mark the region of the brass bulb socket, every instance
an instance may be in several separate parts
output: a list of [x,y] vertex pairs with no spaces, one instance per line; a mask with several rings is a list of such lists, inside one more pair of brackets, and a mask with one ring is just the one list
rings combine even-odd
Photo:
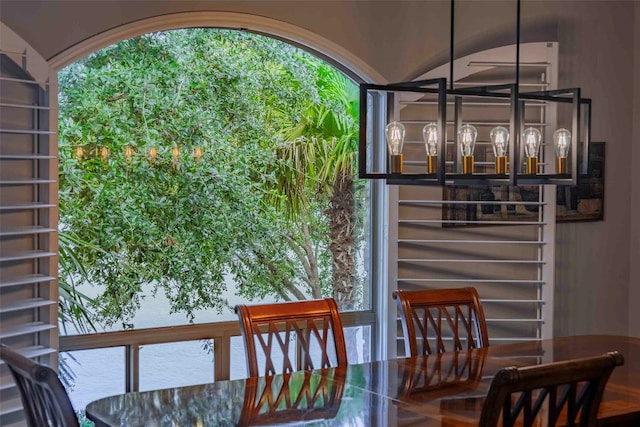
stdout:
[[473,174],[474,172],[474,156],[472,155],[470,156],[463,156],[463,174]]
[[390,155],[389,169],[389,173],[394,174],[401,174],[403,171],[403,154],[393,155],[394,154]]
[[533,175],[537,174],[538,170],[538,158],[536,157],[527,157],[527,174]]
[[562,157],[564,158],[557,158],[557,173],[560,174],[566,174],[567,172],[567,161],[566,157]]
[[437,156],[433,155],[428,155],[427,158],[427,173],[431,174],[436,173]]
[[499,156],[495,158],[495,168],[496,174],[506,174],[507,172],[507,157],[505,156]]

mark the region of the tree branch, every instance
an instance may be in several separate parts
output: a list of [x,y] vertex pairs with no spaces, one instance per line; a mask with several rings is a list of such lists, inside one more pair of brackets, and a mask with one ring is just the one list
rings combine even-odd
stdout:
[[[281,277],[281,282],[279,283],[298,300],[303,300],[307,299],[305,295],[298,289],[292,281],[285,277]],[[279,271],[275,265],[270,262],[260,253],[256,253],[256,255],[261,264],[266,268],[276,277],[280,277]],[[280,287],[276,285],[275,288],[276,290],[285,300],[290,301],[291,299],[284,293]]]

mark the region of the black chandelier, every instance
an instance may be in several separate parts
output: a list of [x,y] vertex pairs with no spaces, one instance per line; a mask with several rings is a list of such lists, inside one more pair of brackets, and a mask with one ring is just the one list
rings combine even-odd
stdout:
[[[517,1],[515,83],[508,84],[455,88],[453,83],[454,45],[454,0],[451,4],[451,35],[449,88],[445,78],[405,82],[387,85],[360,84],[360,97],[359,177],[367,179],[385,179],[388,184],[415,185],[536,185],[541,184],[576,185],[579,174],[586,174],[590,133],[591,99],[581,97],[580,89],[576,88],[529,92],[520,92],[520,0]],[[403,123],[388,118],[384,133],[372,131],[368,116],[373,98],[371,94],[391,105],[395,99],[409,96],[435,106],[435,111],[417,121],[427,123],[422,129],[425,150],[423,166],[406,168],[403,153],[405,130]],[[496,125],[489,133],[494,163],[483,162],[482,172],[476,172],[474,150],[478,131],[472,124],[464,120],[465,105],[498,105],[498,102],[509,106],[509,114],[504,123],[507,127]],[[525,104],[555,103],[565,111],[564,118],[568,126],[553,131],[554,162],[540,162],[540,149],[544,139],[541,131],[534,126],[525,126]],[[447,138],[447,105],[453,106],[453,138]],[[387,143],[387,156],[376,156],[377,149],[385,138]],[[543,160],[551,156],[543,154]]]

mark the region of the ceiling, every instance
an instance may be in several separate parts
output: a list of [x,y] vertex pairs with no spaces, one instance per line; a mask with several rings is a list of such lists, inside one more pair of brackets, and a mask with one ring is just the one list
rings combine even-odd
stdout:
[[[47,0],[1,0],[0,5],[0,20],[23,38],[47,60],[71,47],[98,34],[129,23],[154,17],[178,13],[208,11],[235,12],[259,16],[294,25],[328,40],[354,54],[390,81],[405,80],[416,76],[429,69],[448,61],[450,41],[450,1],[298,1],[119,1],[89,0],[85,1]],[[515,42],[516,1],[467,1],[457,0],[455,4],[455,38],[456,56],[462,56],[472,52]],[[550,41],[556,39],[557,23],[560,16],[572,16],[574,10],[557,1],[534,1],[524,0],[522,9],[523,41]]]

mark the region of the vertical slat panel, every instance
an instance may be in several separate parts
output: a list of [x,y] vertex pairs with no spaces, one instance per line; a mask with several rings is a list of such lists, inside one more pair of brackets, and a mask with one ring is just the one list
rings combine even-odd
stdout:
[[[552,310],[548,306],[552,301],[554,227],[555,223],[555,191],[541,187],[493,188],[491,192],[416,186],[398,186],[397,241],[389,245],[397,250],[397,289],[436,289],[469,286],[476,287],[481,297],[487,320],[491,345],[527,340],[537,340],[552,335]],[[494,158],[489,137],[490,130],[497,125],[508,127],[508,104],[503,101],[481,100],[464,107],[462,122],[474,124],[479,131],[475,150],[476,173],[493,173]],[[413,173],[424,173],[426,154],[421,138],[421,128],[435,117],[435,106],[432,100],[414,99],[397,100],[395,106],[396,118],[406,125],[405,162]],[[460,84],[472,84],[476,82],[501,84],[513,81],[514,69],[506,64],[496,68],[487,67],[474,74],[469,74]],[[524,113],[525,126],[534,126],[542,131],[546,141],[550,141],[549,122],[555,118],[546,112],[546,104],[527,103]],[[525,67],[519,81],[528,85],[525,90],[546,89],[551,64],[547,62],[537,67]],[[456,134],[453,123],[447,125],[447,143],[453,148]],[[405,353],[401,342],[402,329],[398,327],[398,355]],[[448,113],[453,113],[453,101],[449,99]],[[554,157],[542,154],[541,162]],[[548,145],[540,153],[549,152]],[[449,162],[456,157],[449,155]]]
[[[50,72],[45,61],[35,58],[31,49],[25,46],[24,54],[16,54],[17,41],[12,33],[3,26],[0,50],[0,324],[0,341],[30,357],[57,369],[57,259],[57,184],[57,141],[50,129],[57,129],[57,115],[50,113],[50,98],[56,97],[56,88],[42,81],[42,76]],[[21,405],[18,393],[4,365],[0,365],[0,425],[18,425],[22,422]],[[37,69],[43,70],[36,82],[29,71]],[[7,43],[12,45],[11,53],[3,53]]]

